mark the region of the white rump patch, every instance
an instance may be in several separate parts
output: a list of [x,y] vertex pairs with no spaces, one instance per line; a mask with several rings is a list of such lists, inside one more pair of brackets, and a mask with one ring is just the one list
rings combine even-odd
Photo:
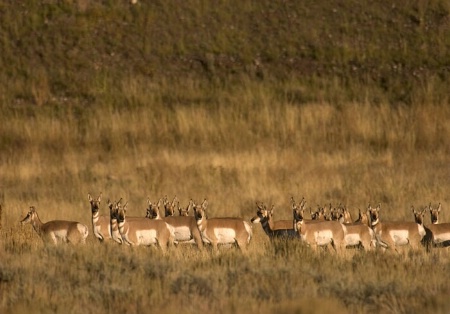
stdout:
[[409,234],[408,230],[390,230],[389,232],[389,236],[391,237],[395,244],[396,245],[402,246],[403,245],[407,245],[409,242]]
[[330,230],[323,230],[319,231],[315,231],[314,233],[314,237],[315,241],[318,246],[322,246],[327,245],[331,243],[333,238],[333,232]]
[[214,228],[214,234],[218,241],[218,243],[224,244],[229,243],[235,243],[236,233],[234,229],[230,228]]

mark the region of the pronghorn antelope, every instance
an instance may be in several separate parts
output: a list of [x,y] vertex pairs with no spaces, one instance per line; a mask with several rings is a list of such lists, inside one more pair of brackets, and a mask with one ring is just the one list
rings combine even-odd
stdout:
[[[434,247],[442,247],[442,246],[446,247],[450,246],[450,223],[432,223],[432,224],[424,226],[425,228],[426,234],[424,238],[424,241],[428,249],[431,245]],[[419,213],[414,211],[415,221],[419,224],[423,224],[423,218],[427,208],[424,208],[422,212]],[[440,210],[441,204],[436,208],[432,208],[430,203],[428,208],[430,212]]]
[[306,221],[304,218],[304,208],[306,203],[303,199],[299,207],[297,206],[292,197],[292,205],[294,220],[294,228],[298,233],[302,240],[312,247],[315,252],[319,246],[326,246],[331,245],[337,253],[342,253],[345,248],[345,243],[344,238],[346,234],[346,227],[338,221],[320,221],[314,220]]
[[311,211],[311,207],[310,210],[311,220],[318,220],[320,221],[329,220],[325,208],[323,207],[318,206],[318,209],[314,212]]
[[127,202],[123,207],[119,207],[116,216],[118,223],[120,234],[124,243],[132,246],[141,245],[149,246],[155,244],[159,246],[163,252],[166,252],[167,248],[173,241],[173,228],[166,223],[165,221],[161,220],[148,219],[144,217],[131,220],[126,220],[126,208],[128,204]]
[[269,211],[265,205],[256,203],[257,209],[256,216],[251,219],[251,223],[261,223],[263,229],[270,239],[277,237],[291,238],[298,237],[298,235],[293,228],[292,220],[285,220],[273,221],[273,211],[274,205]]
[[[357,221],[352,222],[345,222],[343,223],[347,230],[347,234],[345,235],[345,239],[346,247],[355,247],[362,246],[365,251],[370,250],[376,247],[376,243],[375,234],[371,227],[367,213],[362,213],[359,208],[359,213]],[[344,220],[347,221],[351,221],[351,215]],[[343,215],[345,216],[345,211],[348,210],[344,207]]]
[[97,199],[93,199],[91,195],[88,192],[88,199],[90,203],[92,215],[92,219],[93,233],[96,238],[102,243],[105,239],[112,239],[111,234],[110,219],[108,216],[100,215],[99,210],[102,194],[101,192]]
[[[196,221],[194,216],[187,216],[182,215],[178,216],[173,216],[174,208],[173,201],[169,211],[165,205],[166,213],[166,217],[162,218],[160,215],[159,209],[160,201],[156,204],[151,202],[148,198],[148,205],[146,217],[152,219],[156,219],[163,220],[170,225],[173,229],[174,235],[174,239],[175,243],[195,243],[199,249],[203,249],[203,243],[202,238],[198,229]],[[171,214],[168,217],[167,214]]]
[[88,235],[88,227],[81,223],[73,221],[55,220],[42,223],[38,216],[37,212],[34,206],[31,206],[29,211],[25,218],[20,222],[23,224],[31,223],[34,229],[41,238],[45,244],[52,244],[57,245],[60,243],[84,244]]
[[120,207],[121,198],[118,202],[117,202],[113,204],[109,199],[108,199],[107,203],[110,210],[110,230],[112,239],[116,242],[120,244],[124,243],[123,242],[122,237],[120,234],[119,227],[117,219],[118,211]]
[[360,209],[358,209],[358,216],[357,220],[354,221],[360,223],[361,223],[366,225],[370,227],[371,227],[371,224],[369,220],[369,216],[370,216],[368,212],[362,213]]
[[432,204],[430,202],[429,209],[431,217],[431,223],[434,224],[439,224],[439,216],[441,208],[441,204],[439,203],[438,207],[434,208],[430,205]]
[[248,243],[249,244],[253,234],[251,224],[241,218],[212,218],[208,219],[206,213],[207,203],[206,199],[200,204],[193,203],[194,216],[203,241],[205,243],[210,243],[216,252],[218,248],[218,244],[236,244],[242,251],[246,251]]
[[343,219],[343,223],[352,223],[353,221],[351,214],[345,205],[344,207],[343,205],[342,209]]
[[[122,197],[121,199],[113,204],[109,199],[108,199],[107,203],[110,210],[110,231],[112,240],[120,244],[124,243],[123,242],[122,236],[121,236],[119,228],[118,219],[117,220],[119,209],[123,206],[121,205]],[[127,216],[127,221],[140,220],[145,217],[135,217]]]
[[175,207],[177,207],[179,214],[179,216],[189,216],[189,212],[191,207],[192,207],[192,199],[189,203],[188,206],[184,209],[179,206],[179,200],[178,202],[176,195],[171,203],[167,201],[167,197],[164,198],[163,203],[165,210],[165,217],[171,216],[175,216]]
[[410,245],[414,249],[419,248],[421,242],[426,233],[423,225],[412,222],[380,222],[379,213],[381,206],[379,204],[376,208],[372,208],[369,204],[368,211],[370,216],[369,218],[373,230],[374,230],[377,243],[379,245],[385,249],[395,249],[400,246]]

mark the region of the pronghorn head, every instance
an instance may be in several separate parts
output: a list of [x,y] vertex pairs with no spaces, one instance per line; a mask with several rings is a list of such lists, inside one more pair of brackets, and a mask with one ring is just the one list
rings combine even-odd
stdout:
[[353,222],[352,219],[351,213],[349,211],[346,206],[343,206],[342,209],[343,215],[343,219],[345,223],[349,223]]
[[361,212],[361,209],[358,209],[358,217],[356,221],[357,222],[361,223],[370,227],[371,225],[369,221],[369,213],[367,212]]
[[331,202],[329,205],[330,220],[336,221],[340,221],[343,220],[344,215],[343,210],[341,205],[338,206],[338,208],[332,207]]
[[100,203],[101,201],[102,194],[101,192],[97,199],[93,199],[91,195],[88,192],[88,199],[90,203],[91,207],[91,210],[93,214],[98,212],[99,210]]
[[184,209],[180,207],[179,202],[177,204],[178,209],[179,213],[179,216],[189,216],[190,209],[193,207],[193,202],[194,201],[190,200],[188,206]]
[[259,223],[263,224],[269,220],[273,213],[273,209],[274,205],[272,205],[272,209],[271,210],[267,210],[266,206],[261,203],[261,204],[256,203],[258,209],[255,218],[254,216],[251,220],[252,223]]
[[412,205],[411,208],[411,209],[413,213],[415,221],[418,224],[423,225],[424,216],[427,208],[425,208],[421,211],[416,211]]
[[124,207],[120,206],[120,202],[119,201],[116,205],[117,211],[116,217],[118,222],[121,223],[123,223],[125,221],[126,211],[128,203],[128,202],[123,205],[123,206]]
[[371,226],[374,226],[378,224],[379,222],[379,212],[381,208],[381,204],[379,204],[376,208],[372,208],[370,204],[368,206],[368,210],[369,218],[371,222]]
[[208,204],[205,198],[201,205],[199,205],[194,202],[193,203],[194,216],[197,221],[200,221],[204,219],[207,219],[206,209]]
[[304,218],[304,213],[306,205],[306,202],[303,197],[299,207],[294,202],[292,207],[293,209],[294,222],[295,221],[303,221],[305,217]]
[[147,199],[148,205],[146,216],[146,218],[155,219],[161,219],[159,208],[162,200],[161,199],[157,202],[159,203],[152,203],[149,198]]
[[311,206],[309,209],[311,218],[313,220],[324,220],[324,214],[323,210],[320,209],[322,208],[318,208],[315,212],[312,212]]
[[439,215],[441,208],[441,204],[440,202],[437,208],[433,208],[430,202],[429,207],[428,206],[431,216],[431,223],[434,224],[438,224],[439,222]]
[[117,221],[117,217],[120,206],[121,208],[121,203],[122,199],[121,197],[118,202],[113,203],[108,199],[107,203],[110,210],[110,219],[116,219]]
[[37,213],[34,206],[30,206],[29,212],[27,214],[23,220],[21,220],[21,224],[23,225],[31,222],[33,219],[37,214]]
[[164,197],[163,203],[165,211],[165,217],[172,216],[174,216],[175,212],[175,208],[177,200],[177,196],[175,196],[171,203],[167,200],[167,196]]

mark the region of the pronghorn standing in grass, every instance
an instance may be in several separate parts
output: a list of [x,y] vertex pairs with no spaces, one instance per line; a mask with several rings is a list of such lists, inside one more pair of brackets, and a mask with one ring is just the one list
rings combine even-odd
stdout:
[[148,219],[144,217],[131,220],[126,220],[126,210],[128,203],[127,203],[122,207],[118,207],[118,211],[116,215],[117,221],[118,221],[119,231],[123,241],[127,244],[132,246],[141,245],[149,246],[152,245],[158,245],[164,253],[166,251],[168,246],[173,243],[173,228],[166,223],[165,221],[161,220]]
[[317,251],[318,247],[331,245],[336,252],[341,253],[345,250],[345,243],[344,238],[346,234],[346,227],[338,221],[326,221],[310,220],[308,221],[304,219],[304,211],[306,202],[303,198],[299,207],[297,205],[292,197],[292,205],[294,220],[294,229],[296,230],[303,241],[313,248],[314,251]]
[[283,238],[293,238],[298,237],[298,233],[294,229],[292,220],[285,220],[273,221],[273,211],[274,205],[272,205],[272,209],[268,210],[265,205],[256,203],[257,209],[256,216],[251,219],[251,223],[260,223],[263,229],[270,239],[282,237]]
[[55,220],[42,223],[34,206],[31,206],[29,211],[26,216],[21,222],[23,224],[31,223],[34,229],[41,238],[45,244],[52,244],[57,245],[60,243],[84,244],[88,235],[88,227],[81,223],[75,221]]
[[[199,249],[203,249],[203,243],[202,238],[198,229],[196,221],[194,216],[181,215],[179,216],[174,216],[175,198],[172,202],[172,204],[165,199],[163,202],[164,204],[166,217],[162,218],[159,211],[160,201],[156,204],[151,202],[148,197],[148,205],[146,217],[152,219],[156,219],[163,220],[170,225],[173,229],[174,235],[174,239],[175,243],[195,243]],[[187,211],[192,204],[192,200],[190,202],[187,209]],[[180,211],[180,207],[178,206],[178,207]]]
[[368,211],[370,218],[371,226],[375,233],[377,244],[385,249],[395,249],[400,246],[410,245],[414,249],[419,249],[422,240],[426,233],[423,224],[418,224],[415,222],[380,222],[379,213],[381,207],[380,203],[376,208],[372,208],[369,204]]
[[420,215],[415,215],[415,219],[417,223],[423,223],[423,218],[426,211],[429,210],[431,214],[431,220],[432,224],[428,225],[425,225],[426,234],[424,238],[424,241],[428,249],[430,246],[435,247],[450,247],[450,223],[438,223],[439,219],[438,215],[441,208],[441,204],[438,205],[438,207],[434,208],[430,205],[424,208]]
[[107,215],[100,215],[99,210],[102,196],[101,192],[97,199],[93,199],[91,195],[88,192],[88,199],[91,207],[93,232],[94,236],[102,243],[105,239],[110,239],[112,238],[111,234],[111,230],[110,219]]
[[218,244],[236,244],[242,251],[246,251],[248,243],[249,244],[253,234],[251,224],[241,218],[209,218],[208,220],[206,213],[207,203],[206,199],[200,204],[195,204],[193,201],[194,216],[203,241],[205,243],[210,243],[216,252],[218,248]]

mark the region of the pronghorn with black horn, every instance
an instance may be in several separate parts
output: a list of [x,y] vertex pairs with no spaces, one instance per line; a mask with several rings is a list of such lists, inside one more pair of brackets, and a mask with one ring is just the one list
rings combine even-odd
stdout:
[[[151,202],[149,198],[147,199],[148,205],[146,217],[152,219],[162,219],[172,227],[174,231],[174,239],[175,243],[195,243],[199,249],[203,249],[203,243],[202,238],[198,229],[196,221],[194,216],[181,215],[179,216],[173,216],[174,213],[175,199],[173,201],[171,205],[169,202],[164,201],[164,204],[166,217],[161,217],[159,211],[160,201],[156,204]],[[189,208],[193,204],[191,200],[187,208]]]
[[450,247],[450,223],[435,223],[438,222],[438,218],[436,215],[433,220],[433,213],[438,213],[441,208],[441,204],[438,205],[438,207],[434,208],[430,205],[424,208],[420,215],[415,213],[414,214],[416,223],[423,223],[423,218],[425,213],[428,209],[432,215],[431,220],[433,224],[425,225],[426,234],[424,238],[424,241],[428,249],[430,246],[435,247]]
[[250,223],[241,218],[210,218],[208,219],[206,214],[207,202],[205,198],[202,204],[196,204],[193,202],[194,215],[196,222],[204,243],[210,243],[212,246],[214,251],[217,251],[219,244],[236,244],[243,252],[246,251],[247,247],[253,235],[252,228]]
[[260,223],[263,229],[270,239],[282,237],[283,238],[294,238],[298,237],[298,233],[294,231],[292,220],[285,220],[273,221],[273,211],[274,205],[272,205],[272,209],[268,210],[265,205],[256,203],[257,209],[256,216],[251,219],[251,223]]
[[381,207],[380,203],[376,208],[372,208],[369,203],[368,210],[371,226],[375,233],[376,240],[378,245],[385,249],[396,249],[397,247],[409,245],[414,249],[419,249],[422,240],[426,233],[423,224],[419,224],[415,222],[380,222],[379,213]]
[[91,208],[92,216],[92,221],[93,233],[96,238],[102,243],[105,239],[112,239],[111,233],[111,229],[110,220],[109,216],[105,215],[100,215],[99,210],[102,196],[101,192],[97,198],[98,199],[93,199],[91,195],[88,192],[88,200],[90,204]]
[[31,206],[25,218],[20,222],[23,224],[31,223],[34,229],[46,245],[51,244],[58,245],[59,243],[84,244],[88,235],[88,227],[80,222],[61,220],[54,220],[42,223],[34,206]]
[[292,199],[292,205],[294,221],[294,228],[298,233],[302,240],[315,250],[316,252],[319,246],[326,246],[331,245],[336,252],[341,253],[345,250],[345,242],[344,238],[346,234],[346,227],[338,221],[328,221],[308,220],[304,219],[305,200],[303,199],[298,207],[293,198]]
[[168,246],[172,244],[174,236],[172,227],[162,220],[149,219],[144,217],[131,220],[126,220],[126,210],[128,203],[126,203],[123,207],[119,207],[116,216],[118,223],[120,234],[124,243],[132,246],[141,245],[147,246],[154,245],[158,245],[164,253],[168,247]]

